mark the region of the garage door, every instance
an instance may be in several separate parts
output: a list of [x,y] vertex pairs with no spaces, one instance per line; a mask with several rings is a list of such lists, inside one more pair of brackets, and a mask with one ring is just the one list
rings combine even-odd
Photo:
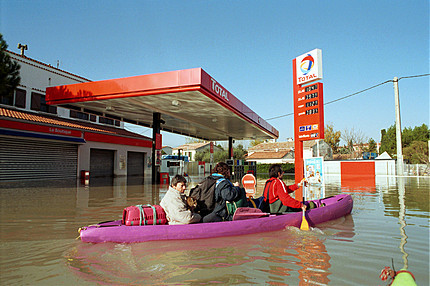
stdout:
[[90,177],[113,177],[114,173],[114,157],[115,151],[111,150],[99,149],[93,149],[93,147],[90,151]]
[[74,144],[61,143],[45,140],[34,140],[25,138],[13,137],[0,137],[0,180],[15,180],[38,179],[69,179],[73,178],[76,179],[77,169],[78,146]]
[[145,153],[141,152],[128,152],[127,155],[127,176],[142,176],[144,175],[144,171]]

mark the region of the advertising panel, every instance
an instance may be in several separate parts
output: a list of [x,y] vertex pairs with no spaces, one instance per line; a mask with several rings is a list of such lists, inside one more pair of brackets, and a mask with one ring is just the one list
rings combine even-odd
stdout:
[[156,136],[155,139],[155,149],[157,150],[161,150],[162,148],[162,134],[158,133],[154,135]]
[[315,49],[311,51],[300,56],[296,58],[296,81],[298,85],[300,85],[314,81],[322,79],[322,51],[319,49]]
[[311,200],[320,199],[325,197],[324,178],[323,157],[316,157],[304,159],[304,174],[307,181],[307,186],[305,189],[305,194],[304,196],[306,200]]
[[324,139],[324,120],[323,97],[323,83],[317,83],[304,87],[298,88],[297,92],[294,96],[294,120],[296,139],[302,141],[320,139]]

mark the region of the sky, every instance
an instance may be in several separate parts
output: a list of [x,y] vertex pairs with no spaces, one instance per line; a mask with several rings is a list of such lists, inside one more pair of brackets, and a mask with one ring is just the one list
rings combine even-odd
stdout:
[[[294,135],[293,108],[293,88],[292,59],[316,48],[322,50],[324,97],[325,103],[347,96],[389,80],[429,73],[429,0],[403,1],[394,0],[328,1],[241,1],[214,1],[162,0],[120,1],[0,0],[0,30],[11,51],[18,53],[17,44],[28,44],[26,56],[54,66],[60,61],[60,68],[94,81],[201,67],[241,101],[264,119],[289,115],[267,121],[279,131],[279,143]],[[396,122],[393,83],[389,82],[370,90],[324,106],[325,124],[333,124],[335,131],[354,130],[380,143],[380,129],[387,129]],[[402,128],[429,125],[429,76],[400,79],[399,84],[401,119]],[[185,137],[163,132],[163,145],[176,147],[187,142]],[[148,129],[129,126],[130,130],[152,137],[152,132]]]

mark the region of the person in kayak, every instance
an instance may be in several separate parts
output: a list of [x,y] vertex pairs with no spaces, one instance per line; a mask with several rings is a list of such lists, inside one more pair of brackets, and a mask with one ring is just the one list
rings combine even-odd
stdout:
[[299,201],[291,197],[289,194],[300,188],[305,180],[306,179],[302,179],[300,183],[288,186],[282,181],[282,178],[284,173],[280,164],[273,164],[269,169],[269,174],[270,178],[266,181],[265,186],[263,193],[264,198],[263,199],[267,207],[267,201],[269,204],[269,208],[262,211],[270,211],[270,213],[296,212],[306,210],[306,205]]
[[214,195],[216,184],[217,178],[210,175],[203,180],[194,187],[190,189],[188,196],[196,199],[197,203],[195,210],[198,213],[203,217],[207,215],[213,211],[215,207],[215,195]]
[[215,200],[214,209],[210,213],[203,217],[203,222],[219,222],[229,220],[231,220],[231,217],[227,210],[226,205],[227,201],[232,202],[241,199],[245,191],[239,187],[239,182],[231,183],[230,180],[231,175],[229,166],[225,162],[220,162],[213,168],[211,177],[216,180],[214,194],[214,202]]
[[160,203],[161,207],[164,209],[168,221],[170,225],[177,224],[187,224],[200,222],[201,218],[200,214],[193,213],[188,209],[184,192],[186,188],[187,181],[182,175],[177,175],[172,178],[171,184],[167,192],[163,198]]

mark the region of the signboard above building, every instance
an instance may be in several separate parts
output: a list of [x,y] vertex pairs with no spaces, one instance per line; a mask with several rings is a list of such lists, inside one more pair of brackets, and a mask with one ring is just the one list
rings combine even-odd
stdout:
[[200,68],[190,69],[116,79],[106,80],[68,85],[47,87],[46,92],[46,102],[53,105],[83,109],[89,110],[95,114],[102,114],[107,117],[116,118],[125,122],[152,128],[154,112],[160,113],[164,124],[160,125],[160,130],[211,141],[226,140],[230,137],[240,140],[274,139],[279,137],[279,132],[267,122],[243,103],[210,75]]
[[315,49],[302,55],[296,58],[296,83],[299,85],[322,79],[322,51],[319,49]]

